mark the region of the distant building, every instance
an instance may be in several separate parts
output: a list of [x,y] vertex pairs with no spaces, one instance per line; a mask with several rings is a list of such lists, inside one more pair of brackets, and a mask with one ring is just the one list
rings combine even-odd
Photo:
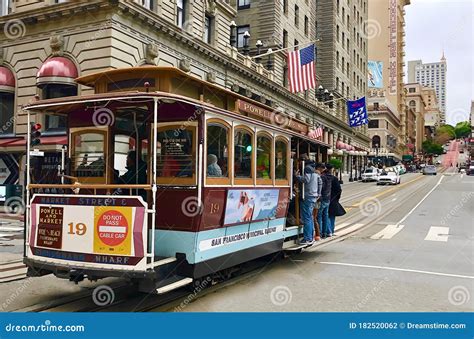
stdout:
[[[409,115],[414,115],[415,121],[414,128],[410,130],[407,136],[411,142],[414,140],[415,144],[415,151],[420,152],[422,148],[422,144],[425,139],[425,116],[428,105],[428,101],[425,93],[432,91],[431,89],[424,88],[423,86],[417,83],[410,83],[405,85],[406,91],[406,98]],[[414,129],[414,135],[412,134]]]
[[372,140],[373,148],[377,143],[380,147],[388,149],[394,161],[401,160],[403,145],[406,141],[407,131],[405,97],[403,81],[404,75],[405,20],[405,6],[410,4],[410,0],[369,0],[369,11],[367,24],[368,42],[368,58],[370,65],[368,90],[369,118],[372,122],[369,126],[369,135]]
[[408,61],[408,83],[418,83],[424,86],[434,89],[439,102],[439,106],[441,114],[440,119],[440,123],[444,124],[446,121],[447,88],[447,64],[444,52],[440,62],[424,63],[420,60]]

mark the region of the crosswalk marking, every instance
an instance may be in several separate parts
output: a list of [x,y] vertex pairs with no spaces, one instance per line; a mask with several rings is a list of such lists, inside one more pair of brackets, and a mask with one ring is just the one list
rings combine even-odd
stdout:
[[350,224],[346,222],[343,223],[339,224],[336,224],[335,228],[335,232],[336,231],[343,228],[348,226]]
[[391,225],[387,225],[384,229],[377,233],[371,236],[371,239],[390,239],[394,236],[404,228],[404,225],[401,225],[393,224]]
[[440,241],[447,242],[448,238],[449,231],[449,227],[443,227],[431,226],[424,240],[433,241]]

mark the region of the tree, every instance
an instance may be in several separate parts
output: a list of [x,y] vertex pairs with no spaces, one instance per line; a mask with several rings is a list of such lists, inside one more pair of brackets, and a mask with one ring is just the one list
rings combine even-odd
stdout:
[[430,140],[427,140],[422,143],[422,148],[424,153],[432,155],[439,155],[443,153],[443,149],[442,145]]
[[335,158],[331,158],[329,161],[329,165],[330,164],[336,169],[340,169],[342,166],[342,161],[339,159]]
[[471,132],[471,127],[469,121],[464,121],[456,124],[456,125],[454,128],[456,138],[464,138],[469,136]]
[[455,138],[456,138],[456,136],[455,127],[452,126],[448,124],[444,124],[446,125],[442,125],[436,129],[436,136],[445,135],[445,134],[449,136],[451,140]]

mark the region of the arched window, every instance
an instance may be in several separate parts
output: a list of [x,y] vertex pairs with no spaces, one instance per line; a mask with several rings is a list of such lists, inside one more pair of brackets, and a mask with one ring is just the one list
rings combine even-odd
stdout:
[[411,100],[409,103],[409,106],[412,107],[416,107],[416,103],[415,100]]
[[13,74],[8,68],[4,67],[0,67],[0,136],[5,135],[14,134],[14,117],[15,83],[15,79]]
[[285,139],[281,138],[277,138],[275,142],[275,175],[276,183],[279,184],[279,181],[285,181],[286,184],[288,180],[289,168],[288,154],[289,154],[288,142]]
[[[70,59],[63,57],[52,57],[44,62],[37,74],[37,86],[40,90],[40,95],[41,99],[50,99],[77,95],[77,85],[73,80],[78,77],[78,72],[76,66]],[[58,116],[46,115],[44,124],[45,132],[64,132],[66,127],[66,121],[64,117]]]
[[272,184],[272,161],[272,154],[273,142],[272,138],[269,134],[260,132],[257,136],[257,162],[256,166],[257,180],[259,184]]
[[381,146],[380,139],[381,141],[380,136],[376,135],[372,137],[372,148],[379,148]]
[[253,169],[254,144],[253,137],[253,132],[249,129],[242,127],[236,127],[234,135],[234,173],[235,181],[244,184],[252,184],[253,172],[252,167]]
[[230,126],[225,122],[215,119],[209,119],[207,125],[206,146],[207,150],[206,171],[207,183],[214,184],[226,184],[230,183],[229,153],[230,151]]

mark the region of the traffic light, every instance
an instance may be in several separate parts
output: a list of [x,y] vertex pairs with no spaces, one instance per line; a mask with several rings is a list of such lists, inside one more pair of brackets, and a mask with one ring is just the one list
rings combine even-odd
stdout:
[[30,145],[31,147],[35,146],[40,145],[41,141],[40,139],[41,135],[41,131],[40,130],[42,126],[38,123],[32,123],[30,129]]

